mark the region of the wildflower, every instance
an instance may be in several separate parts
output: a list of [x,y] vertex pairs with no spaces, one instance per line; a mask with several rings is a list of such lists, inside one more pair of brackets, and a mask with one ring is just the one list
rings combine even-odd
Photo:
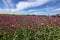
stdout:
[[37,30],[38,29],[33,29],[32,32],[36,32]]
[[42,24],[40,25],[45,27],[47,25],[44,23],[40,23]]
[[35,26],[36,29],[40,28],[40,24],[38,23],[36,23]]
[[30,30],[30,26],[28,24],[27,29]]
[[16,25],[11,25],[11,28],[16,28]]
[[11,26],[14,27],[14,25]]

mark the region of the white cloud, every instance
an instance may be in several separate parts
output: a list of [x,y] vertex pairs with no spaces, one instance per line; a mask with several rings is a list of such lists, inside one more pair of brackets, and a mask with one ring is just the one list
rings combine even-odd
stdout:
[[0,9],[0,12],[4,13],[7,12],[18,12],[22,10],[23,12],[23,9],[30,7],[34,7],[37,6],[42,5],[47,2],[49,1],[47,0],[28,0],[27,2],[21,1],[17,4],[16,3],[16,8],[14,9],[9,9],[9,6],[13,7],[12,6],[12,0],[2,0],[5,5],[6,9]]
[[[21,1],[18,4],[16,4],[16,8],[15,9],[10,9],[8,8],[9,7],[7,3],[9,3],[10,7],[12,3],[11,3],[11,1],[8,0],[8,1],[6,0],[6,2],[4,0],[3,1],[7,8],[7,9],[0,9],[0,13],[10,13],[11,14],[13,13],[13,14],[28,14],[27,11],[23,11],[23,9],[28,8],[28,7],[36,7],[36,6],[39,6],[42,5],[50,1],[49,0],[28,0],[27,2]],[[40,15],[40,14],[43,14],[43,12],[34,12],[39,10],[28,10],[28,12],[32,12],[32,13],[29,13],[30,15],[35,14],[35,15]],[[6,3],[6,2],[8,2]]]
[[16,7],[17,10],[21,10],[25,8],[30,7],[32,5],[28,2],[20,2],[16,5],[17,9]]
[[14,13],[20,12],[15,9],[0,9],[0,14],[4,13],[3,14],[9,13],[7,14],[11,13],[9,14]]
[[8,7],[13,8],[13,5],[12,0],[3,0],[1,1],[5,4],[5,8],[10,8]]
[[60,8],[56,8],[55,11],[60,11]]
[[35,1],[31,0],[28,0],[28,2],[22,2],[24,1],[17,3],[19,4],[16,4],[17,9],[16,7],[17,10],[22,10],[29,7],[33,7],[37,6],[42,5],[48,2],[48,0],[33,0]]
[[42,15],[44,13],[42,12],[34,12],[29,14],[33,15]]

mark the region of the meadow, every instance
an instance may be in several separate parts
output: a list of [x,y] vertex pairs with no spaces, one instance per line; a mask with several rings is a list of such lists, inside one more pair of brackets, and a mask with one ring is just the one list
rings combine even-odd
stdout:
[[29,15],[31,16],[28,15],[24,15],[16,16],[12,15],[14,16],[11,15],[7,16],[8,15],[4,16],[5,15],[1,16],[0,14],[0,40],[60,40],[60,17],[44,16],[35,16]]

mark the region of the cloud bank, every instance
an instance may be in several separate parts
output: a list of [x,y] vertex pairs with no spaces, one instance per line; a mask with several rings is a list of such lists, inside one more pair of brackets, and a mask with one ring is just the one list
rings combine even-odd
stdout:
[[38,6],[42,5],[48,2],[48,0],[33,0],[35,1],[31,0],[28,0],[28,2],[20,2],[17,4],[16,5],[17,8],[15,9],[21,10],[25,9],[25,8]]
[[[32,7],[34,7],[42,5],[48,2],[48,0],[33,0],[21,1],[16,4],[15,3],[16,8],[14,10],[13,7],[14,4],[11,2],[14,0],[2,0],[5,5],[5,9],[0,9],[0,13],[5,13],[3,12],[8,13],[12,12],[13,14],[13,12],[16,13],[14,12],[18,13],[22,11],[27,8]],[[10,8],[9,9],[9,7],[10,7]]]
[[[0,13],[10,13],[10,14],[35,14],[36,16],[37,14],[40,15],[40,14],[45,14],[45,13],[48,14],[48,13],[51,13],[51,14],[56,12],[56,13],[60,11],[60,7],[59,8],[54,8],[55,6],[52,6],[56,4],[56,2],[59,2],[58,0],[24,0],[24,1],[19,1],[18,3],[15,4],[13,3],[13,0],[2,0],[5,6],[5,8],[3,9],[0,8]],[[46,8],[43,8],[43,7],[46,6]],[[25,9],[29,9],[29,10],[25,10]],[[17,8],[14,8],[14,6]],[[35,6],[36,8],[34,8]],[[29,8],[31,8],[30,10]],[[43,9],[41,9],[42,7]],[[14,1],[17,1],[17,0]],[[44,6],[41,5],[44,5]],[[59,4],[57,3],[57,4]],[[58,7],[58,5],[57,6]],[[40,7],[41,6],[41,8]],[[46,5],[45,5],[46,4]],[[38,6],[39,6],[39,7]]]

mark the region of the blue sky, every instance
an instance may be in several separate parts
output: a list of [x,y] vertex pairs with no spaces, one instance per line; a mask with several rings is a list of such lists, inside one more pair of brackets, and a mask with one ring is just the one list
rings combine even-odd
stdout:
[[50,14],[51,15],[56,14],[60,14],[60,0],[0,0],[0,14],[21,14],[26,15],[27,14],[34,15],[32,14],[37,15],[46,15]]

